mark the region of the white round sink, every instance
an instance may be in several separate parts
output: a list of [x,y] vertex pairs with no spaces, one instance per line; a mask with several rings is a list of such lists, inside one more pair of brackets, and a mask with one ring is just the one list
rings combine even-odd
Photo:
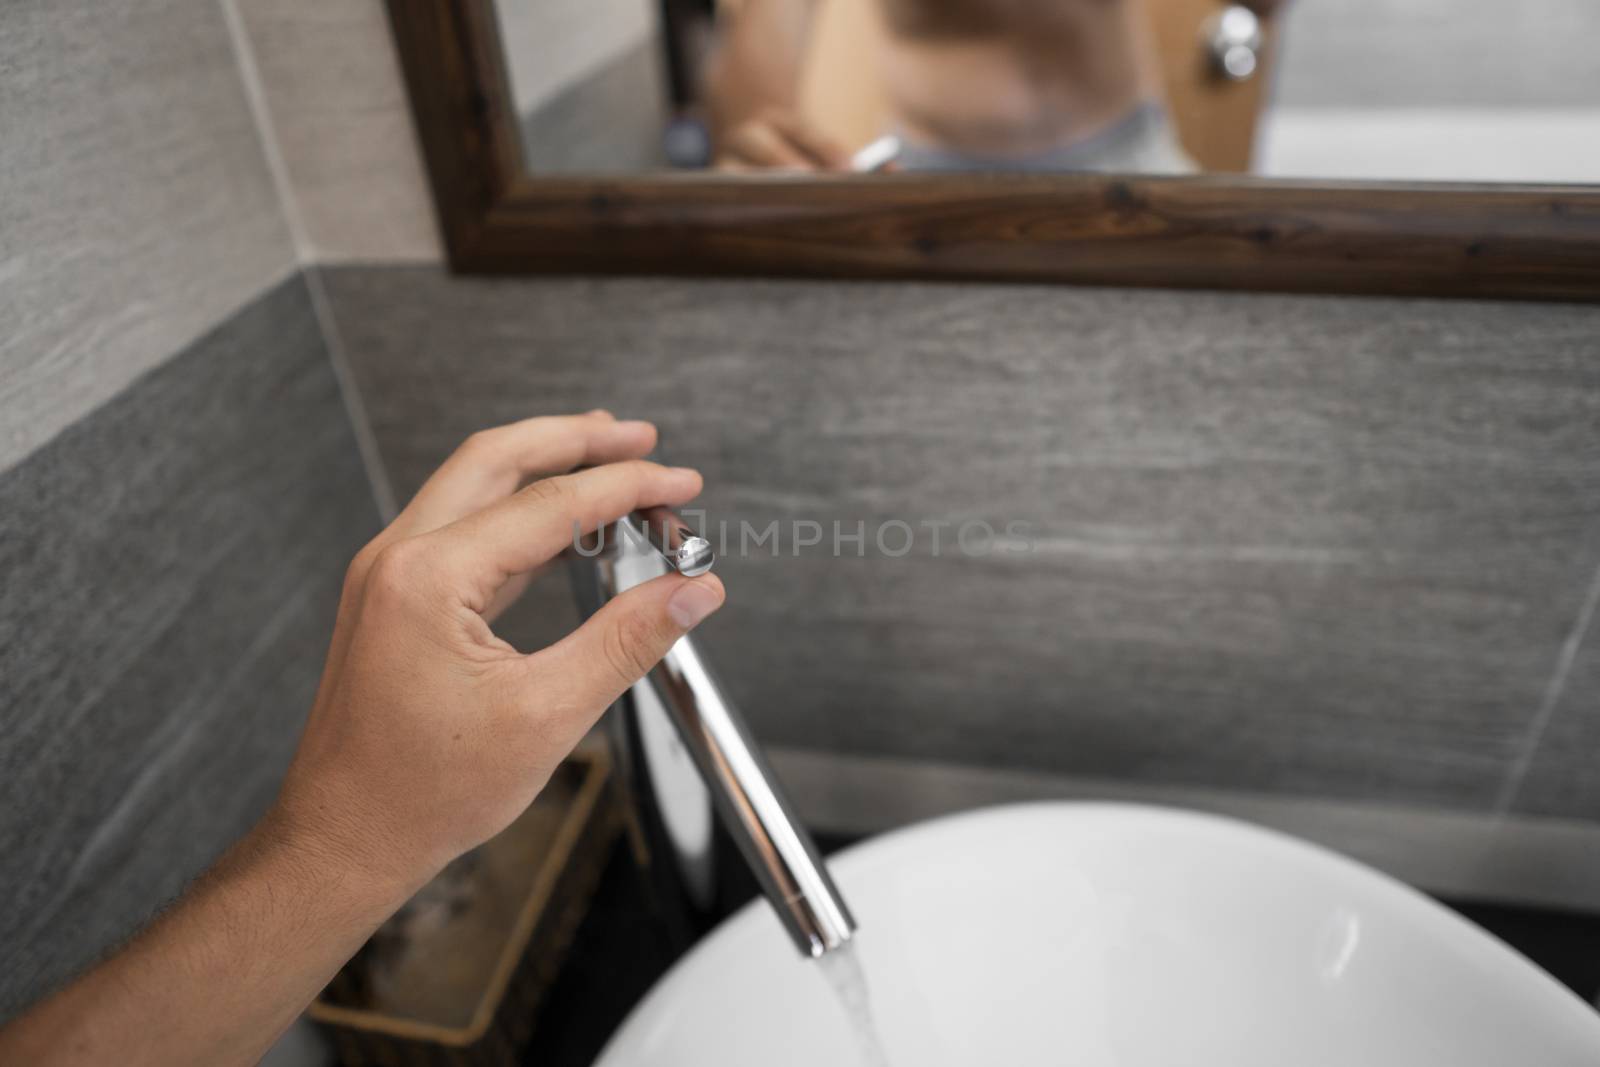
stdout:
[[[861,927],[850,951],[864,976],[885,1061],[898,1067],[1061,1064],[1073,1067],[1508,1067],[1600,1064],[1600,1016],[1544,972],[1483,931],[1402,884],[1326,850],[1236,821],[1164,809],[1119,805],[1052,803],[991,809],[942,819],[867,841],[829,864]],[[734,915],[675,967],[636,1009],[600,1058],[598,1067],[731,1067],[875,1064],[827,976],[838,971],[800,958],[763,900]]]

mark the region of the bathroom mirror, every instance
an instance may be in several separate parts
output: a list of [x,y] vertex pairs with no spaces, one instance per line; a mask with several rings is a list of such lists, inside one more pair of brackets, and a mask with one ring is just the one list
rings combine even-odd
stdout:
[[730,174],[782,168],[955,173],[994,171],[1171,174],[1214,172],[1322,179],[1585,183],[1600,179],[1600,5],[1580,0],[1466,5],[1423,0],[755,0],[495,0],[494,9],[526,166],[531,173],[625,173],[716,167]]
[[389,0],[392,19],[454,268],[470,271],[579,270],[1026,279],[1092,283],[1573,299],[1600,293],[1600,183],[1600,32],[1600,7],[1586,0],[1467,5],[1431,0],[664,0]]

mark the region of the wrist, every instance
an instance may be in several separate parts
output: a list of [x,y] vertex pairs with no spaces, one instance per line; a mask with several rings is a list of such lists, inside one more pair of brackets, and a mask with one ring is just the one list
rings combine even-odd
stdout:
[[396,850],[374,847],[372,828],[361,826],[358,818],[311,817],[280,799],[251,833],[250,838],[273,873],[272,877],[308,887],[354,921],[375,928],[407,902],[436,872],[406,861]]

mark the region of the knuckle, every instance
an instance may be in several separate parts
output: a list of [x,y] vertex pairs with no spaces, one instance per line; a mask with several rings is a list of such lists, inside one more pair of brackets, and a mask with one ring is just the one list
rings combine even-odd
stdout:
[[497,435],[495,429],[481,429],[470,434],[457,449],[458,454],[478,454],[492,449]]
[[659,657],[654,652],[657,643],[655,629],[647,620],[632,616],[621,619],[616,625],[606,628],[603,649],[606,662],[619,679],[629,684],[639,679],[651,669]]
[[504,450],[503,443],[505,436],[502,432],[503,428],[497,427],[478,430],[470,435],[457,447],[454,457],[472,465],[495,464]]
[[358,590],[363,586],[382,547],[379,541],[375,540],[362,547],[353,557],[345,572],[344,587],[346,593]]
[[410,599],[425,580],[428,572],[428,564],[424,547],[417,540],[401,540],[385,546],[376,554],[367,573],[366,595],[382,602],[398,602]]
[[570,502],[572,495],[572,489],[569,481],[563,477],[541,479],[533,482],[520,491],[520,495],[530,504],[557,510],[565,508]]
[[618,464],[630,479],[637,481],[644,481],[663,469],[660,465],[648,460],[640,459],[623,460]]

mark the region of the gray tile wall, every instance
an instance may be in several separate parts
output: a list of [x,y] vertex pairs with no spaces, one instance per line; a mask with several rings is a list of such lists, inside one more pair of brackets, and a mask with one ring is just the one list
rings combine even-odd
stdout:
[[302,278],[278,286],[0,477],[0,572],[6,579],[0,616],[0,856],[0,1020],[133,931],[255,820],[273,794],[314,691],[344,564],[377,525],[372,498]]
[[[1038,549],[1030,555],[934,556],[926,534],[906,558],[741,558],[723,564],[732,600],[705,633],[711,655],[763,738],[774,743],[1186,784],[1496,810],[1542,726],[1541,705],[1600,560],[1600,308],[980,286],[621,280],[457,280],[430,268],[326,270],[329,295],[388,464],[405,495],[472,428],[532,415],[606,405],[662,424],[665,457],[706,471],[710,514],[726,521],[948,519],[1030,520]],[[564,592],[555,585],[520,620],[519,640],[541,642],[571,620]]]
[[537,106],[522,118],[521,133],[525,167],[532,173],[627,173],[667,167],[663,139],[669,113],[664,65],[660,43],[652,38],[639,43]]
[[1521,0],[1517,4],[1463,3],[1459,0],[1341,0],[1337,3],[1291,0],[1281,14],[1282,46],[1273,101],[1276,106],[1367,108],[1452,107],[1527,108],[1594,108],[1600,101],[1600,54],[1593,45],[1600,36],[1600,7],[1591,0]]
[[641,42],[654,38],[660,5],[653,0],[492,0],[516,109],[526,115],[565,88],[582,80]]
[[0,946],[0,1022],[131,932],[253,821],[272,793],[311,697],[344,561],[375,525],[374,507],[274,181],[226,8],[212,0],[165,0],[121,6],[70,0],[19,0],[0,6],[0,496]]
[[1597,602],[1600,598],[1600,574],[1590,586],[1585,607],[1585,628],[1575,632],[1559,671],[1548,688],[1538,742],[1528,747],[1520,774],[1507,786],[1506,799],[1517,812],[1538,815],[1565,815],[1600,821],[1600,626],[1596,622]]
[[294,269],[294,253],[244,91],[221,7],[213,0],[165,0],[119,5],[77,0],[8,0],[0,9],[0,328],[0,469],[10,466]]
[[434,214],[383,0],[235,0],[274,140],[291,187],[308,258],[313,261],[438,261],[442,255]]

